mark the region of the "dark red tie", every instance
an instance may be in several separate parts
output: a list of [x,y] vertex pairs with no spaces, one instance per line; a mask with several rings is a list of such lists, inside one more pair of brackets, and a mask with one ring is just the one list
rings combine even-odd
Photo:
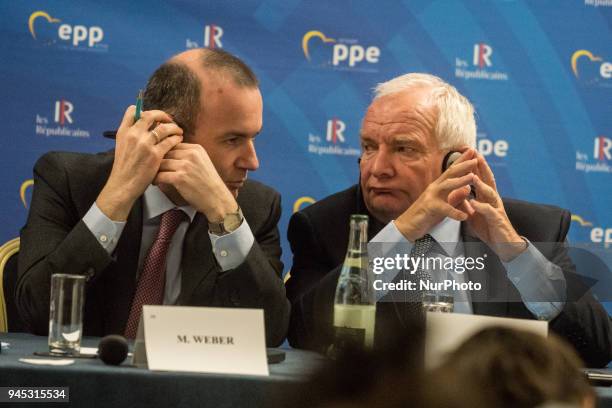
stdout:
[[137,331],[143,305],[159,305],[163,303],[165,284],[165,276],[167,252],[173,236],[178,226],[185,216],[184,212],[178,209],[172,209],[162,214],[160,223],[160,227],[156,238],[149,250],[142,269],[138,282],[135,295],[133,299],[128,320],[126,326],[124,335],[128,338],[135,338]]

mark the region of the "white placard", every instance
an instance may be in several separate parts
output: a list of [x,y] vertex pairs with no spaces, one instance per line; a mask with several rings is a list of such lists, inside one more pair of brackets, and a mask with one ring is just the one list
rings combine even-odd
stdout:
[[492,326],[501,326],[513,328],[521,330],[531,331],[546,337],[548,333],[548,322],[544,321],[486,316],[455,313],[450,313],[428,312],[426,319],[426,332],[425,359],[427,367],[432,368],[442,363],[445,355],[454,350],[466,340],[480,330]]
[[269,376],[266,353],[265,335],[263,310],[255,309],[194,307],[175,306],[143,306],[144,337],[148,366],[150,370],[256,375]]

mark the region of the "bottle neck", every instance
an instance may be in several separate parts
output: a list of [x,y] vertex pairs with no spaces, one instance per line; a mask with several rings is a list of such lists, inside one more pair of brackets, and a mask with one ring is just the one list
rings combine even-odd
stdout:
[[367,220],[355,220],[351,219],[350,223],[349,242],[347,252],[347,257],[349,257],[353,254],[361,254],[366,252],[367,248],[367,234],[368,224]]

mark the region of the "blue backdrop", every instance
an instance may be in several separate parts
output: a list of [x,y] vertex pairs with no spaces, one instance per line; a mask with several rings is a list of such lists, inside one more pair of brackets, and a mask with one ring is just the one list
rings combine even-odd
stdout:
[[[31,190],[32,165],[41,154],[50,150],[99,151],[113,148],[113,142],[102,137],[102,131],[116,128],[127,105],[134,103],[136,94],[156,67],[171,55],[195,46],[222,47],[242,57],[259,75],[264,101],[264,129],[256,144],[262,168],[252,175],[282,192],[284,210],[280,226],[284,238],[291,212],[357,181],[358,131],[374,85],[405,72],[421,71],[436,74],[454,85],[474,103],[478,116],[478,146],[494,170],[502,195],[566,207],[575,214],[569,238],[575,242],[591,242],[604,249],[612,246],[612,6],[611,0],[361,1],[312,1],[284,0],[210,1],[31,1],[1,1],[0,6],[0,97],[2,126],[0,188],[0,240],[5,241],[16,236],[25,221]],[[291,265],[289,246],[283,237],[285,269]]]

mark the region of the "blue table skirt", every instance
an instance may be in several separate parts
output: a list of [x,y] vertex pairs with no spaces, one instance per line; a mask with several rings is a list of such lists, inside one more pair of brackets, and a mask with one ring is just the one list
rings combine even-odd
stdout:
[[[58,367],[30,365],[20,362],[18,358],[31,357],[34,351],[47,351],[47,338],[20,333],[0,333],[0,340],[11,345],[0,354],[0,386],[45,387],[43,386],[70,387],[70,406],[98,407],[213,407],[217,408],[232,407],[272,407],[280,392],[291,395],[295,391],[295,399],[306,397],[298,394],[299,384],[307,379],[324,361],[323,357],[315,353],[301,350],[285,349],[287,359],[279,364],[270,365],[270,377],[184,373],[154,372],[129,366],[125,363],[120,367],[107,366],[97,359],[76,359],[74,365]],[[596,387],[600,407],[612,408],[612,387]],[[85,338],[82,346],[95,347],[100,339]],[[18,407],[33,406],[40,408],[41,404],[22,404]]]
[[[118,367],[104,365],[99,359],[75,359],[75,364],[68,366],[34,366],[18,361],[24,357],[38,358],[31,355],[35,351],[48,351],[47,338],[20,333],[0,333],[0,340],[11,345],[0,354],[0,386],[45,387],[43,386],[70,387],[70,406],[103,407],[237,407],[256,407],[271,406],[278,390],[289,391],[295,388],[317,369],[324,360],[322,356],[312,352],[286,349],[286,361],[270,365],[270,377],[163,372],[155,372],[129,366],[125,363]],[[99,339],[89,338],[83,339],[83,346],[96,347]],[[18,404],[21,408],[27,404]]]

